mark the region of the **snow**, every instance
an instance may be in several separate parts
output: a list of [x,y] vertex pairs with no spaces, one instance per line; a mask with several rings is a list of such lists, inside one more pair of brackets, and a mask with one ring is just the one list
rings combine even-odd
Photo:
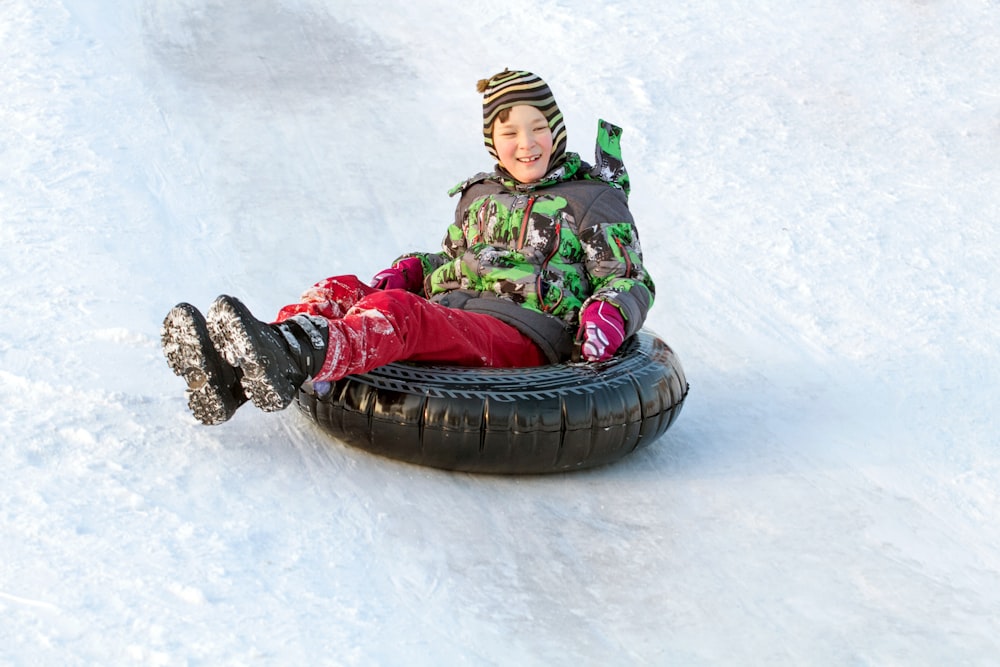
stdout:
[[[939,665],[1000,663],[1000,352],[1000,198],[1000,5],[994,0],[919,1],[607,2],[330,3],[319,0],[7,0],[0,8],[0,285],[0,663],[14,665]],[[611,467],[563,476],[504,478],[448,473],[382,459],[332,441],[295,410],[269,416],[248,407],[222,427],[196,425],[159,349],[159,323],[178,300],[205,307],[220,293],[236,294],[258,313],[272,314],[318,279],[343,272],[368,277],[404,251],[436,249],[454,210],[447,188],[490,165],[481,141],[476,80],[506,66],[531,69],[549,80],[567,117],[570,147],[589,158],[598,117],[621,124],[635,216],[659,295],[647,325],[677,349],[693,388],[680,419],[661,441]]]

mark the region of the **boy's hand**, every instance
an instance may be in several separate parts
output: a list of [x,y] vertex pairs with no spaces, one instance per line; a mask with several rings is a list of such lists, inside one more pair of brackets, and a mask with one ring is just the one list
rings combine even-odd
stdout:
[[379,289],[402,289],[413,292],[419,292],[423,285],[423,269],[421,261],[415,257],[409,257],[400,261],[390,268],[381,271],[375,275],[370,283],[372,287]]
[[625,335],[625,321],[618,308],[605,301],[596,301],[590,303],[582,312],[580,318],[580,338],[582,342],[581,353],[584,359],[591,362],[604,361],[611,358],[624,341]]

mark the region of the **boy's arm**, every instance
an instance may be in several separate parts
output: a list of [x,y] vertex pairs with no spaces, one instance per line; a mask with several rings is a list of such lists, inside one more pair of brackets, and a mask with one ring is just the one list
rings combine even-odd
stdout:
[[643,258],[636,227],[621,192],[608,188],[587,211],[580,226],[580,238],[586,257],[585,266],[590,279],[592,292],[584,306],[595,301],[605,301],[617,307],[625,320],[626,336],[634,334],[642,327],[655,296],[655,286],[643,263]]

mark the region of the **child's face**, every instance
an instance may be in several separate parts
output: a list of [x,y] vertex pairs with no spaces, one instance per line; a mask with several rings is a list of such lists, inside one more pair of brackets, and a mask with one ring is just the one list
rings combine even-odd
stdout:
[[527,105],[519,105],[511,108],[509,116],[506,121],[496,120],[493,127],[493,144],[501,164],[514,178],[523,183],[530,183],[538,181],[546,174],[552,151],[553,137],[546,118],[538,108]]

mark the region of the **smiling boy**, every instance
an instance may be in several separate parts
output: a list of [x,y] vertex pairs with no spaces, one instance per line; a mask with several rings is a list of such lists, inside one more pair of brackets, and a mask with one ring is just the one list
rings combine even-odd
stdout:
[[483,98],[483,137],[486,148],[497,163],[493,171],[477,174],[451,190],[460,200],[439,252],[405,254],[366,285],[354,276],[337,276],[318,282],[296,302],[281,309],[274,323],[259,322],[237,298],[220,295],[204,317],[192,305],[179,303],[165,318],[162,339],[169,366],[188,383],[189,405],[198,419],[207,425],[225,422],[246,399],[267,412],[286,408],[304,381],[329,382],[395,361],[422,361],[471,366],[514,367],[563,362],[578,354],[586,362],[609,360],[625,339],[639,330],[653,301],[654,285],[643,265],[637,232],[627,205],[628,179],[618,147],[621,129],[600,120],[594,166],[567,150],[567,133],[562,114],[548,85],[532,72],[507,70],[477,83]]

